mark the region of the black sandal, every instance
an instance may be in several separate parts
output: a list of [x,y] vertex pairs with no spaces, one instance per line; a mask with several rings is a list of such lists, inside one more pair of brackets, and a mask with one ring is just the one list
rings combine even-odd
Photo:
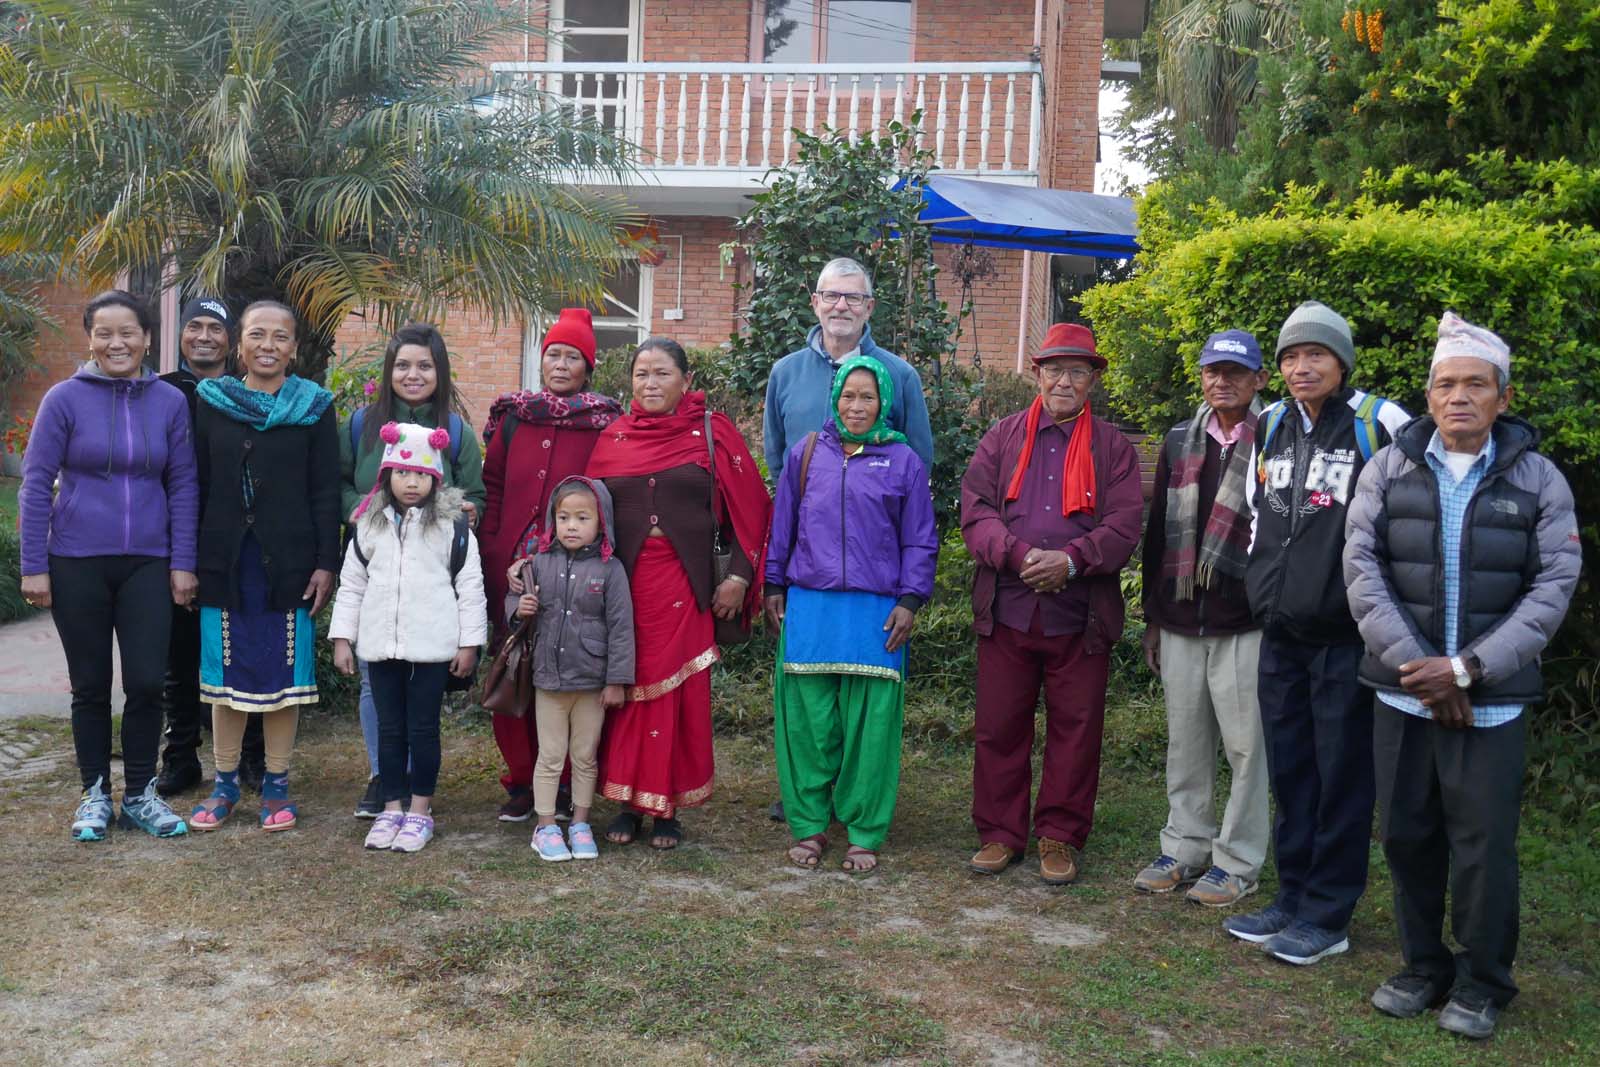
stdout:
[[[653,819],[650,844],[652,848],[664,851],[676,848],[681,841],[683,836],[682,828],[680,822],[674,818],[665,818],[657,816]],[[658,844],[656,839],[665,839],[670,843],[664,844]]]
[[622,811],[608,824],[605,836],[609,842],[619,845],[626,845],[632,843],[638,836],[641,823],[640,815],[631,811]]

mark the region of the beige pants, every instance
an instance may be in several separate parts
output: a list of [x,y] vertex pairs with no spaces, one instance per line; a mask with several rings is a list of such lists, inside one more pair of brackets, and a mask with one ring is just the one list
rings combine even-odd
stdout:
[[[293,705],[263,714],[263,738],[265,754],[265,768],[269,773],[279,774],[288,772],[297,732],[299,705]],[[240,764],[242,744],[249,713],[227,704],[212,704],[214,761],[217,770],[228,772],[237,770]]]
[[[1241,878],[1257,880],[1266,854],[1269,832],[1267,763],[1257,692],[1260,630],[1230,636],[1192,637],[1161,631],[1160,660],[1168,723],[1167,791],[1170,817],[1161,834],[1162,852],[1189,866],[1215,865]],[[1219,740],[1232,772],[1232,781],[1220,828],[1216,822],[1214,794]]]
[[533,775],[533,789],[536,813],[543,817],[554,816],[559,782],[564,765],[570,759],[572,767],[571,786],[574,808],[588,808],[593,802],[597,776],[597,752],[605,715],[600,691],[552,692],[536,688],[534,706],[539,752]]

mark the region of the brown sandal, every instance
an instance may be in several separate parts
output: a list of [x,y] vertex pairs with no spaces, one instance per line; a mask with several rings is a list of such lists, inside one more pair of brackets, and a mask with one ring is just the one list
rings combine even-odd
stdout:
[[803,869],[814,870],[819,866],[821,857],[828,844],[826,834],[817,834],[797,841],[789,848],[787,854],[789,859],[794,865]]
[[878,852],[860,846],[850,845],[841,864],[841,869],[852,874],[866,874],[876,870],[878,865]]

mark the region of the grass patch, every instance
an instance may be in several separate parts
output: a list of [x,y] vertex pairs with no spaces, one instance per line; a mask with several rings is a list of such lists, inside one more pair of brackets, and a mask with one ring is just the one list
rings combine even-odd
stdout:
[[[620,917],[580,914],[581,905],[535,918],[487,923],[445,939],[434,948],[431,976],[442,978],[507,969],[519,974],[519,985],[495,1006],[523,1014],[606,1019],[611,1026],[637,1038],[698,1041],[719,1052],[737,1055],[741,1062],[789,1062],[801,1048],[812,1063],[841,1063],[918,1055],[939,1046],[943,1028],[910,1005],[867,989],[829,958],[797,948],[773,949],[804,939],[793,923],[773,914],[731,918],[656,911]],[[470,1014],[483,1008],[463,1003],[458,1008]]]

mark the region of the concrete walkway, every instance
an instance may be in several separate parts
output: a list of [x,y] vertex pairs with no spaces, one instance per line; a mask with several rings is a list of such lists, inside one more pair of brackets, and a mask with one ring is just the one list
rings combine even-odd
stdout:
[[[27,619],[0,625],[0,720],[27,716],[70,717],[70,686],[65,657],[52,618],[48,612],[40,612]],[[123,704],[120,680],[120,658],[113,644],[112,714],[120,714]]]

